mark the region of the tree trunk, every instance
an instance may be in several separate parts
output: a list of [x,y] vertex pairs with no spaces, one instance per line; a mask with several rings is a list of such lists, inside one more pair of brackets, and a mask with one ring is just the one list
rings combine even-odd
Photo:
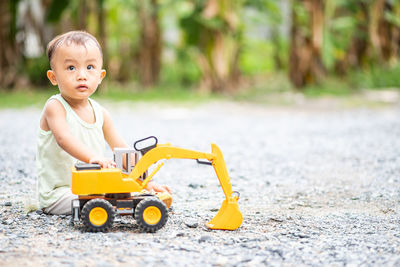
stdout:
[[202,51],[198,55],[198,61],[203,74],[200,88],[202,91],[223,92],[233,91],[237,85],[240,73],[238,69],[238,59],[239,51],[237,43],[231,36],[227,36],[221,32],[209,32],[208,41],[201,47]]
[[138,8],[141,27],[140,45],[138,53],[140,81],[143,86],[147,87],[157,84],[159,77],[161,62],[161,32],[158,19],[158,7],[157,0],[151,0],[147,1],[138,1]]
[[274,48],[273,53],[273,58],[276,71],[277,70],[279,70],[279,71],[284,69],[284,61],[282,58],[281,53],[282,47],[280,38],[279,31],[276,25],[272,27],[271,34],[271,40]]
[[206,4],[202,14],[205,19],[213,19],[217,18],[222,19],[227,26],[223,28],[214,29],[204,28],[200,37],[198,61],[203,74],[201,85],[201,90],[205,91],[220,92],[227,92],[235,90],[239,83],[240,75],[238,64],[240,49],[240,45],[237,37],[239,34],[238,27],[239,29],[238,20],[235,8],[235,3],[228,0],[209,0]]
[[368,4],[360,1],[357,5],[356,12],[353,16],[357,18],[357,23],[354,36],[351,42],[346,58],[346,65],[351,68],[358,67],[368,64],[368,51],[369,47],[368,36],[368,21],[369,15],[368,8]]
[[[387,51],[387,60],[390,64],[395,65],[398,63],[398,59],[400,55],[399,53],[400,39],[400,23],[390,23],[389,21],[385,20],[386,24],[388,27],[388,39],[386,43],[385,41],[385,49],[383,49]],[[397,2],[389,4],[388,2],[386,5],[386,11],[390,11],[393,16],[399,19],[400,15],[400,4],[397,0]]]
[[107,67],[108,59],[108,52],[107,54],[108,48],[107,42],[106,27],[106,13],[104,8],[104,4],[105,0],[98,0],[98,31],[99,41],[102,47],[103,55],[104,62],[103,63],[105,69]]
[[398,60],[398,56],[400,36],[400,29],[399,25],[394,24],[387,20],[385,16],[386,13],[391,13],[398,17],[400,14],[400,5],[395,1],[393,3],[383,0],[375,0],[370,8],[370,20],[369,27],[368,31],[371,44],[371,56],[370,54],[372,60],[377,60],[382,63],[393,63],[395,64]]
[[0,2],[0,88],[8,88],[12,87],[15,83],[17,79],[17,52],[15,46],[15,37],[12,33],[13,26],[12,24],[13,20],[13,16],[11,6],[12,5],[11,1],[5,0]]
[[[392,28],[392,32],[391,49],[390,62],[392,65],[396,65],[398,63],[400,54],[400,27],[397,27],[393,26]],[[400,7],[398,11],[398,15],[400,18]]]
[[370,41],[372,49],[372,57],[382,61],[383,57],[383,56],[381,48],[381,40],[379,35],[380,23],[382,19],[384,8],[385,0],[374,0],[372,4],[370,6],[370,16],[369,29],[368,29]]
[[[325,69],[322,62],[321,50],[322,46],[323,38],[324,12],[324,8],[322,0],[304,0],[299,3],[292,3],[292,16],[291,41],[289,71],[289,76],[291,81],[297,88],[301,88],[305,86],[319,81],[325,73]],[[300,21],[297,12],[298,8],[304,8],[308,15],[309,19],[307,25],[300,25]],[[302,26],[310,29],[310,34],[307,34],[302,28]],[[295,6],[299,4],[303,6]]]
[[77,12],[77,25],[79,30],[87,30],[87,23],[88,11],[87,0],[79,0],[79,4]]

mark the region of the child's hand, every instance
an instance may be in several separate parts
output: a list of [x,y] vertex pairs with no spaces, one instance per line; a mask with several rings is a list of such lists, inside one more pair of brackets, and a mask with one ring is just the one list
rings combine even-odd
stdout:
[[107,158],[103,157],[93,157],[95,158],[91,158],[89,163],[96,163],[100,164],[102,168],[114,168],[116,167],[116,163],[113,161]]
[[147,183],[147,188],[145,188],[149,191],[154,190],[156,192],[169,192],[167,193],[172,194],[172,192],[170,188],[168,186],[164,185],[159,185],[152,181],[151,181]]

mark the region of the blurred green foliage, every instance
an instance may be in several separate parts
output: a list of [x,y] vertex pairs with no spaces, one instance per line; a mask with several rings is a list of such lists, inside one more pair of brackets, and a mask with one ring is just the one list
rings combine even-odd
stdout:
[[49,62],[47,56],[42,56],[40,57],[34,58],[30,58],[26,59],[25,65],[26,67],[26,72],[28,76],[30,81],[33,85],[40,86],[45,86],[49,84],[49,82],[46,75],[47,72],[50,68]]
[[273,72],[275,69],[273,58],[274,47],[272,43],[267,42],[249,38],[245,40],[240,60],[240,64],[243,74],[251,76],[257,74],[261,74],[267,72]]
[[[71,1],[65,0],[59,0],[57,1],[51,1],[49,8],[47,9],[46,16],[46,21],[53,23],[58,22],[63,12],[68,6]],[[73,1],[76,2],[78,1]]]
[[199,103],[209,100],[220,98],[218,95],[210,94],[201,94],[195,90],[188,90],[188,88],[174,85],[165,85],[158,87],[153,87],[146,90],[140,90],[140,86],[134,84],[128,87],[124,85],[123,86],[116,84],[108,84],[106,90],[102,89],[98,90],[94,96],[94,98],[108,99],[119,102],[128,101],[139,102],[143,101],[162,102],[176,102]]
[[398,90],[400,87],[400,63],[392,67],[375,65],[367,69],[355,71],[350,74],[348,78],[352,86],[356,88],[364,89],[385,89],[389,88]]
[[[139,74],[140,67],[138,57],[143,29],[143,21],[138,7],[140,2],[130,0],[58,0],[40,1],[45,11],[45,18],[43,27],[34,29],[42,42],[39,46],[43,54],[35,57],[24,55],[18,62],[18,73],[29,81],[29,93],[43,87],[45,88],[37,93],[38,98],[47,97],[52,90],[46,90],[49,85],[46,75],[49,65],[44,50],[47,31],[56,34],[73,29],[77,29],[82,21],[81,13],[86,10],[85,17],[84,29],[94,34],[102,43],[107,71],[106,86],[100,88],[97,97],[116,99],[146,100],[151,99],[190,100],[196,98],[205,99],[219,97],[211,91],[210,96],[206,96],[198,90],[206,75],[211,79],[220,80],[216,68],[230,70],[237,67],[238,71],[232,74],[240,84],[237,89],[222,93],[234,99],[256,101],[263,99],[263,95],[300,91],[310,97],[325,95],[341,96],[354,93],[363,89],[400,88],[399,40],[393,39],[389,40],[398,48],[397,54],[386,56],[379,55],[371,42],[371,30],[372,6],[377,0],[324,0],[323,39],[321,52],[324,74],[324,78],[301,89],[295,88],[291,85],[288,75],[291,52],[291,44],[292,14],[296,15],[299,29],[307,41],[311,42],[313,35],[309,10],[307,4],[313,1],[247,0],[230,1],[226,0],[192,0],[188,1],[174,0],[164,0],[154,1],[158,22],[161,29],[161,70],[157,85],[146,88],[140,84]],[[384,11],[379,22],[386,27],[389,23],[391,28],[390,34],[379,36],[382,44],[389,41],[383,38],[391,38],[400,32],[400,1],[386,1]],[[17,23],[18,8],[19,4],[26,1],[10,1],[11,19],[11,33],[20,42],[28,40],[27,35],[20,34],[25,28]],[[24,102],[20,99],[24,93],[17,89],[9,97],[0,89],[0,106],[7,106],[7,100],[13,99],[18,103]],[[104,10],[105,28],[101,29],[100,10]],[[223,49],[217,50],[216,37],[223,39]],[[226,51],[230,54],[238,55],[215,60],[219,56]],[[221,61],[231,61],[236,64],[221,67]],[[362,51],[355,51],[360,43],[367,47]],[[87,10],[82,9],[82,2],[87,3]],[[36,98],[32,94],[27,103]],[[355,60],[357,53],[364,53]]]
[[164,63],[164,67],[161,72],[161,77],[160,86],[168,86],[187,87],[191,87],[198,82],[201,78],[201,72],[192,55],[185,50],[177,49],[176,54],[176,59],[172,62],[168,62]]

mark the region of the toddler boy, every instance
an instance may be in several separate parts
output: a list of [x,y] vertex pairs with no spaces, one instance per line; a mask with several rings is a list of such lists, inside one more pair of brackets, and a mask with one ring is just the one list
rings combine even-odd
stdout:
[[[117,132],[110,116],[106,109],[90,98],[106,75],[106,71],[102,68],[103,60],[101,47],[96,38],[86,32],[80,31],[72,31],[56,37],[48,43],[47,54],[51,69],[47,71],[47,77],[54,86],[58,86],[60,93],[49,98],[42,111],[38,138],[37,157],[39,208],[50,214],[71,214],[71,200],[77,197],[71,193],[71,168],[78,160],[87,163],[98,163],[104,168],[114,168],[116,163],[104,156],[106,141],[112,150],[116,147],[129,147]],[[148,190],[171,193],[170,188],[150,181],[147,186]]]

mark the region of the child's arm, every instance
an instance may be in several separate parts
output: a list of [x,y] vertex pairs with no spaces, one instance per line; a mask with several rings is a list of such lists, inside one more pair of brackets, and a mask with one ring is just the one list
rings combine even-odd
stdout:
[[68,153],[75,158],[81,161],[89,163],[99,163],[103,167],[108,168],[115,167],[115,163],[111,160],[106,158],[101,155],[97,155],[94,153],[76,138],[71,132],[67,123],[66,118],[66,112],[64,108],[61,103],[56,100],[50,100],[46,105],[42,120],[41,121],[41,128],[45,130],[50,130],[53,134],[59,146]]
[[[127,148],[129,147],[123,139],[116,130],[110,115],[107,110],[103,108],[103,114],[104,120],[103,127],[103,131],[105,139],[111,148],[113,149],[116,147]],[[172,193],[171,189],[168,186],[164,185],[159,185],[157,184],[153,181],[149,181],[147,185],[147,190],[153,190],[157,192],[165,192]]]

